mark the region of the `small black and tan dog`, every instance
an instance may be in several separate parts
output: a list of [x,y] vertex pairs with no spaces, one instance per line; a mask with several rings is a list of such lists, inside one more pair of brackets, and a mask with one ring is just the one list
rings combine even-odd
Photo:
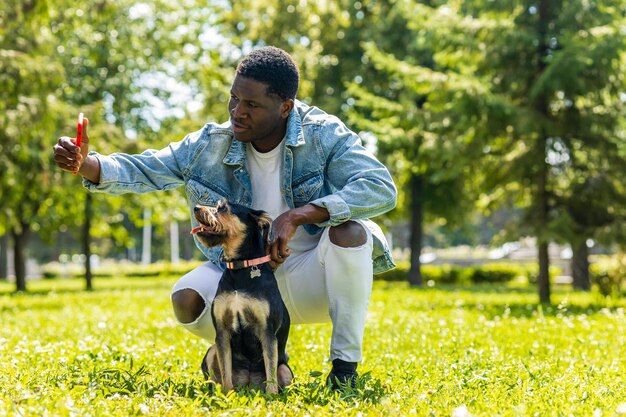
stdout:
[[265,387],[266,393],[277,393],[279,388],[277,373],[278,365],[287,363],[286,346],[290,324],[289,314],[281,297],[272,268],[267,264],[270,260],[268,250],[271,219],[267,213],[222,200],[214,207],[197,205],[194,209],[195,218],[201,224],[191,231],[206,247],[223,246],[226,269],[223,273],[211,309],[212,318],[216,331],[216,351],[217,361],[210,357],[211,350],[203,362],[203,370],[210,375],[215,382],[220,383],[225,391],[244,386]]

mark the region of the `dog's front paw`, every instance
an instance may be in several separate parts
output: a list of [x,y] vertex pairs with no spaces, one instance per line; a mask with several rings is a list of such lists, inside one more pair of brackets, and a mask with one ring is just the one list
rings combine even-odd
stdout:
[[274,382],[268,382],[266,385],[266,387],[265,392],[268,394],[277,394],[278,392],[278,384]]
[[224,382],[222,384],[222,392],[225,393],[232,391],[233,389],[234,388],[232,383]]

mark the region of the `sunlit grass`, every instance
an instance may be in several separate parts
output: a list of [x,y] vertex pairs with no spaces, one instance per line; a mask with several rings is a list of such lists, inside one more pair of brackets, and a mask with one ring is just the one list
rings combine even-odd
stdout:
[[485,416],[552,415],[603,416],[626,415],[626,303],[591,294],[556,292],[554,306],[538,308],[534,290],[475,287],[463,290],[447,289],[410,290],[404,283],[376,283],[366,329],[364,361],[360,368],[362,378],[356,391],[340,395],[324,390],[324,378],[330,367],[327,359],[330,325],[292,326],[288,348],[296,378],[294,386],[275,397],[256,392],[225,393],[204,383],[198,365],[208,345],[174,324],[168,294],[174,279],[138,279],[97,279],[94,292],[82,292],[83,284],[80,280],[60,280],[29,283],[30,294],[11,295],[12,285],[0,283],[0,307],[2,322],[0,343],[0,415],[122,416],[131,415],[308,415]]

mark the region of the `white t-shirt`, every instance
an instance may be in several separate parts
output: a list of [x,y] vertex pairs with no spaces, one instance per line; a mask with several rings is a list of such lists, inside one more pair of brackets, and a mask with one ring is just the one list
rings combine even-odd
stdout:
[[253,201],[253,208],[257,210],[264,210],[274,219],[289,209],[289,208],[281,192],[280,176],[281,172],[281,156],[282,146],[280,145],[266,153],[257,152],[249,142],[246,146],[248,169],[251,178]]
[[[281,178],[282,144],[269,152],[263,153],[256,151],[250,143],[246,143],[247,167],[251,178],[253,201],[252,208],[266,211],[274,220],[283,213],[290,210],[281,191]],[[290,241],[288,246],[293,252],[297,252],[309,250],[316,246],[322,233],[314,235],[310,235],[305,231],[303,227],[298,227],[295,235]]]

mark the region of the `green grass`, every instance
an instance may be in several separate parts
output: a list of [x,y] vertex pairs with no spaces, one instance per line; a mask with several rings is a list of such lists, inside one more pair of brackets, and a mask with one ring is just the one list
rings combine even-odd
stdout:
[[82,292],[82,280],[60,280],[29,283],[30,294],[11,295],[12,285],[0,282],[0,415],[83,416],[118,416],[139,415],[162,416],[250,415],[321,416],[452,416],[612,416],[626,414],[626,321],[624,300],[605,299],[593,294],[556,292],[554,306],[537,307],[534,290],[484,287],[411,290],[403,283],[376,282],[367,323],[362,377],[356,391],[341,395],[329,392],[322,387],[330,364],[326,361],[331,328],[329,324],[292,326],[288,347],[296,379],[291,388],[275,397],[252,391],[226,394],[204,383],[198,366],[208,344],[176,326],[171,313],[168,294],[174,279],[145,278],[141,279],[96,279],[96,292]]

